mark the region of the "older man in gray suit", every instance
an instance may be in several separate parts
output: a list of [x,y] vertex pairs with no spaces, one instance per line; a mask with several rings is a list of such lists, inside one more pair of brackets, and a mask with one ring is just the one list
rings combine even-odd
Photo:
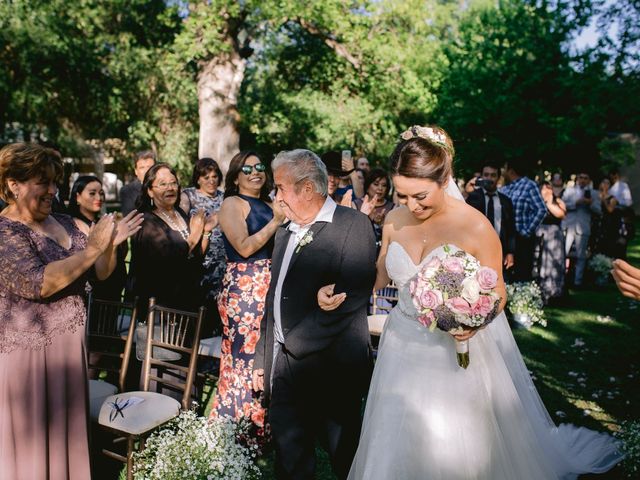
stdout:
[[575,269],[574,285],[579,288],[582,284],[587,255],[587,250],[591,229],[591,213],[601,215],[601,203],[597,191],[591,188],[591,180],[589,174],[581,171],[577,176],[575,185],[566,189],[562,197],[567,207],[567,213],[562,225],[565,235],[565,249],[567,257],[574,243],[577,259]]

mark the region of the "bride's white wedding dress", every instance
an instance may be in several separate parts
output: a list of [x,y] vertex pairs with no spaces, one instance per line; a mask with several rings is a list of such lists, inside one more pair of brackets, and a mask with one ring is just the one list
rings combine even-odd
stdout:
[[383,333],[367,402],[360,442],[348,479],[455,480],[459,479],[520,480],[569,479],[581,473],[606,471],[620,460],[615,441],[608,435],[569,425],[554,426],[537,392],[515,342],[504,314],[500,314],[488,327],[479,331],[470,341],[470,366],[465,370],[457,365],[453,336],[438,330],[431,332],[419,323],[408,289],[408,282],[431,256],[444,256],[443,247],[436,248],[416,266],[401,245],[393,241],[389,247],[386,259],[387,272],[399,287],[399,302],[389,315]]

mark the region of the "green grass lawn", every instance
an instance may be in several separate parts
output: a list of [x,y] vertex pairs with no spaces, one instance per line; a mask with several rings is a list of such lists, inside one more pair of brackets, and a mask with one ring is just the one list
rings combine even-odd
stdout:
[[[571,292],[562,307],[545,308],[549,326],[514,330],[514,335],[541,396],[552,418],[558,423],[571,423],[601,431],[615,432],[621,420],[638,418],[637,410],[640,405],[640,318],[640,303],[623,297],[612,284],[606,287],[596,287]],[[326,454],[318,448],[318,479],[328,480],[333,478]],[[273,454],[259,460],[265,479],[273,478]],[[640,266],[640,241],[634,241],[629,250],[630,263]],[[620,468],[616,468],[607,474],[582,478],[609,480],[625,478]]]

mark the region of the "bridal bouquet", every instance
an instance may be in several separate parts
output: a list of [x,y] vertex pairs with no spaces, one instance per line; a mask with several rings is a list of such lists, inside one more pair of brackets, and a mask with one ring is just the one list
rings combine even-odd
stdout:
[[[498,276],[494,269],[483,266],[473,257],[461,250],[455,252],[447,245],[443,249],[447,255],[443,258],[433,257],[423,265],[418,273],[410,282],[409,289],[413,303],[419,313],[418,320],[433,332],[436,328],[454,334],[463,332],[463,327],[479,327],[490,323],[497,314],[501,297],[495,292]],[[457,341],[456,346],[457,359],[459,366],[466,369],[469,364],[469,350],[468,341]]]

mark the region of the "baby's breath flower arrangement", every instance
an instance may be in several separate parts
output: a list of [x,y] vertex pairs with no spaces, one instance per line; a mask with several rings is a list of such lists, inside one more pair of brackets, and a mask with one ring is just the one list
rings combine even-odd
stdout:
[[596,276],[596,283],[600,285],[606,285],[608,282],[610,273],[613,267],[613,259],[603,254],[595,254],[590,260],[588,264],[590,270],[594,272]]
[[542,298],[542,293],[537,283],[533,282],[519,282],[511,284],[507,284],[507,307],[514,319],[528,328],[536,323],[546,327],[547,323],[543,308],[544,304]]
[[139,453],[134,453],[134,479],[139,480],[252,480],[260,477],[260,471],[255,463],[257,450],[243,445],[237,441],[244,427],[232,419],[225,417],[211,420],[198,416],[192,411],[186,411],[152,434],[147,440],[145,449]]
[[640,421],[626,421],[621,424],[621,430],[614,435],[622,442],[621,450],[625,455],[622,466],[627,478],[632,479],[636,479],[640,478]]

